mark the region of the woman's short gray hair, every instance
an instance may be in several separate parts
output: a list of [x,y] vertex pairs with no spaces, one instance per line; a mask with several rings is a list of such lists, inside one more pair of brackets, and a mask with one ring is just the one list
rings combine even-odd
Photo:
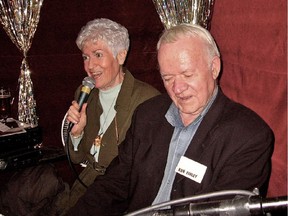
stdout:
[[164,31],[159,40],[157,44],[157,49],[158,51],[161,45],[161,44],[170,43],[176,42],[181,36],[188,36],[201,38],[204,42],[206,42],[208,50],[208,53],[212,59],[215,55],[216,56],[220,57],[220,53],[216,43],[209,31],[202,27],[198,25],[192,24],[188,24],[184,23],[173,27]]
[[76,43],[79,49],[82,50],[85,43],[85,42],[90,41],[95,41],[100,40],[106,42],[108,46],[111,50],[115,58],[119,52],[119,51],[124,50],[128,51],[130,43],[129,38],[128,30],[123,26],[111,20],[104,18],[99,18],[88,22],[80,31],[76,40]]

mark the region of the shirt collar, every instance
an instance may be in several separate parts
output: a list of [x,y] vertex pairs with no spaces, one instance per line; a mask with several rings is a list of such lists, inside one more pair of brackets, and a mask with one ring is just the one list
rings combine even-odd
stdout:
[[[180,115],[179,110],[176,106],[174,102],[173,101],[165,115],[166,118],[169,123],[174,127],[184,127]],[[200,114],[191,124],[195,124],[201,120],[206,114],[213,103],[218,93],[218,86],[216,86],[211,97],[203,110]]]

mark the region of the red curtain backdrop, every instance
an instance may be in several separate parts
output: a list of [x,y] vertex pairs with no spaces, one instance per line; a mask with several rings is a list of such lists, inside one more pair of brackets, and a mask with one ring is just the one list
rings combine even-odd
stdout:
[[[123,0],[87,0],[83,1],[73,0],[45,0],[41,10],[40,19],[31,48],[28,54],[28,62],[32,71],[31,77],[34,85],[34,91],[39,119],[39,123],[43,131],[43,144],[49,146],[62,147],[60,135],[61,122],[73,98],[74,92],[85,75],[80,51],[76,47],[75,40],[80,29],[89,20],[102,17],[109,18],[122,24],[128,28],[131,40],[131,48],[126,64],[134,76],[153,85],[161,91],[164,91],[157,67],[156,51],[156,44],[163,27],[158,15],[151,0],[135,0],[131,1]],[[211,32],[217,41],[222,54],[223,68],[220,83],[224,92],[234,100],[240,102],[256,111],[270,126],[275,134],[275,148],[272,160],[273,164],[268,196],[273,197],[287,195],[287,34],[287,2],[283,0],[274,1],[266,0],[243,0],[239,1],[223,0],[215,0],[214,11],[211,24]],[[13,116],[17,118],[17,107],[18,81],[22,57],[20,52],[8,37],[2,28],[0,28],[0,85],[6,85],[11,88],[16,99],[13,108]],[[66,174],[71,172],[68,167],[62,170],[64,179],[72,175]]]
[[219,47],[222,54],[223,64],[223,74],[221,78],[221,85],[224,91],[234,100],[242,103],[255,111],[268,123],[275,133],[275,147],[272,160],[273,166],[269,189],[269,196],[287,195],[287,34],[287,1],[269,1],[263,0],[245,1],[216,0],[211,28],[212,33],[218,42]]

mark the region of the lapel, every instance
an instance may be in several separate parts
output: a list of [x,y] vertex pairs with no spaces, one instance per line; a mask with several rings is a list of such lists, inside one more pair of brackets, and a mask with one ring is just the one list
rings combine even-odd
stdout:
[[[208,150],[210,142],[209,141],[214,131],[217,129],[219,120],[222,117],[224,110],[226,98],[219,87],[219,91],[217,96],[214,102],[204,117],[195,134],[187,150],[184,155],[184,156],[197,162],[200,162],[202,158],[203,154],[203,152]],[[175,180],[176,183],[187,177],[185,177],[177,174]]]
[[[123,68],[125,75],[125,77],[123,81],[122,86],[117,99],[116,102],[115,106],[117,122],[117,125],[124,125],[131,111],[129,105],[130,107],[132,96],[132,94],[134,86],[134,78],[130,72],[127,69]],[[122,130],[121,128],[117,128],[119,129],[119,136],[120,140],[125,138]]]
[[[154,98],[154,100],[158,100],[156,104],[155,102],[149,107],[145,109],[150,111],[147,117],[142,117],[145,127],[141,132],[140,128],[141,137],[145,132],[145,141],[146,139],[145,145],[141,145],[141,154],[143,158],[142,165],[143,169],[149,170],[149,174],[150,178],[146,178],[150,181],[153,178],[153,189],[151,188],[152,193],[153,191],[152,197],[156,196],[161,184],[163,178],[168,155],[169,148],[174,129],[166,120],[165,115],[172,101],[167,94],[161,94],[163,95]],[[148,184],[151,184],[151,182],[145,182]],[[139,113],[144,114],[143,111]],[[148,119],[150,121],[146,124]]]

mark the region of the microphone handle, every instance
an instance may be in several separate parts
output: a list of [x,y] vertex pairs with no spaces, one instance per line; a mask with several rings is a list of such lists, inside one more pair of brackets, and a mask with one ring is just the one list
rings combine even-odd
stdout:
[[153,215],[160,216],[210,216],[227,216],[231,215],[236,216],[247,216],[262,215],[266,215],[266,213],[277,213],[274,215],[286,215],[287,211],[288,203],[287,196],[272,198],[263,199],[259,196],[254,196],[250,197],[237,197],[230,200],[223,200],[206,202],[198,203],[191,203],[186,205],[176,206],[172,207],[172,209],[165,209],[156,211]]
[[[83,104],[86,103],[89,95],[89,93],[81,91],[77,102],[79,106],[79,111],[81,111]],[[68,126],[68,133],[69,133],[74,125],[74,123],[70,122]]]
[[87,100],[89,95],[90,94],[83,92],[82,91],[79,97],[77,102],[79,105],[79,112],[80,112],[84,103],[88,101]]
[[262,212],[265,213],[273,213],[273,215],[281,216],[282,214],[280,213],[286,213],[285,215],[288,215],[287,212],[288,204],[287,196],[283,196],[271,198],[262,198],[258,196],[252,196],[250,199],[249,204],[249,208],[252,216],[253,215],[260,215],[258,214]]

